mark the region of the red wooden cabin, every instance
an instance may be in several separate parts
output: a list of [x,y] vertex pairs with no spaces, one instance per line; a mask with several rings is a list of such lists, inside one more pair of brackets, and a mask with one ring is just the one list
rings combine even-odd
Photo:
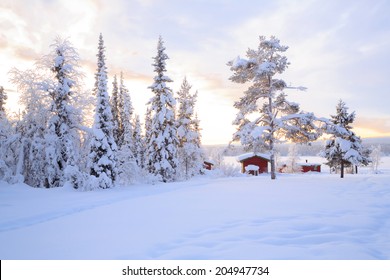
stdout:
[[[301,171],[302,173],[313,172],[321,172],[321,164],[313,163],[301,163],[297,164],[301,167]],[[286,164],[282,164],[282,165],[278,167],[278,171],[281,173],[285,173],[287,168],[287,166]]]
[[302,168],[302,172],[306,173],[307,172],[321,172],[321,164],[303,163],[305,164],[300,164]]
[[[269,155],[264,154],[260,153],[255,153],[251,152],[253,153],[248,153],[238,156],[237,159],[241,164],[241,171],[242,173],[246,173],[246,167],[249,165],[254,165],[259,167],[258,173],[268,173],[268,163],[270,159]],[[251,170],[252,171],[248,171],[249,174],[255,175],[255,172]]]

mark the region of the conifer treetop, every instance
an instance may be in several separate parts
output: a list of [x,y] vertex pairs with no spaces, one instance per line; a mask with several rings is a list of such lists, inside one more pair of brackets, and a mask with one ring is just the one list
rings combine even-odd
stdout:
[[151,65],[154,66],[154,70],[157,74],[154,78],[155,83],[152,87],[157,84],[163,82],[172,82],[172,80],[168,77],[163,74],[166,72],[166,63],[165,61],[169,59],[168,55],[165,53],[165,49],[164,42],[161,36],[159,36],[159,38],[157,48],[157,53],[156,57],[152,58],[154,59],[154,63]]

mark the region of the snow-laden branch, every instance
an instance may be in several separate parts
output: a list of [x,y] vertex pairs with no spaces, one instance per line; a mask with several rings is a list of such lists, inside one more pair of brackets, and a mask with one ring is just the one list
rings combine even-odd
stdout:
[[289,89],[295,89],[299,91],[305,91],[309,88],[302,86],[298,86],[296,87],[292,86],[288,86],[284,88]]

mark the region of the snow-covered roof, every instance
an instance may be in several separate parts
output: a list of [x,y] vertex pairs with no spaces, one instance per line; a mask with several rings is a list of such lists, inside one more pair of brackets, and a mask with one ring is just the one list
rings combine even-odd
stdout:
[[263,158],[267,160],[270,160],[270,155],[261,153],[257,153],[252,152],[248,153],[247,153],[237,156],[237,160],[241,162],[249,158],[254,157],[259,157]]
[[215,161],[214,161],[210,159],[206,159],[208,160],[204,160],[204,163],[209,163],[207,164],[215,165]]
[[298,163],[298,165],[303,166],[319,166],[322,164],[318,163]]

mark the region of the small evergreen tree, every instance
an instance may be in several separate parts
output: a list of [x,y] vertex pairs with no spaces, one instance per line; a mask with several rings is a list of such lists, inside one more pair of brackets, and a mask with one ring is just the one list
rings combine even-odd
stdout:
[[128,129],[132,131],[133,130],[132,125],[132,121],[134,109],[133,108],[130,95],[128,90],[124,83],[123,72],[121,72],[120,75],[120,80],[118,98],[118,115],[120,126],[119,124],[118,135],[118,140],[117,144],[119,147],[123,144],[125,135],[124,136],[125,130],[125,126],[127,126],[127,130]]
[[4,105],[7,99],[7,95],[2,86],[0,86],[0,180],[4,179],[8,181],[12,178],[12,168],[7,164],[8,142],[10,135],[11,128],[7,118]]
[[[145,116],[145,126],[144,124],[145,132],[145,144],[146,146],[149,142],[150,144],[152,133],[151,135],[152,127],[152,111],[150,106],[147,106]],[[145,163],[147,164],[146,161]]]
[[133,126],[134,127],[133,134],[133,153],[137,164],[139,168],[143,169],[145,166],[145,144],[144,139],[142,136],[142,132],[140,119],[139,115],[135,115]]
[[113,135],[114,127],[111,107],[107,90],[107,72],[105,62],[105,49],[102,34],[100,34],[98,48],[98,52],[97,71],[95,75],[95,84],[94,93],[96,97],[96,103],[95,116],[93,128],[93,133],[90,145],[90,159],[89,163],[90,175],[96,177],[100,188],[110,188],[114,186],[117,174],[116,158],[117,146]]
[[128,182],[133,182],[135,178],[138,171],[136,160],[133,153],[134,146],[133,137],[133,129],[131,119],[133,110],[129,93],[123,84],[123,78],[121,73],[121,93],[122,105],[121,118],[123,134],[122,135],[123,138],[121,142],[122,142],[118,150],[118,176],[119,180],[122,184]]
[[200,145],[199,124],[199,120],[195,119],[194,111],[197,95],[197,91],[193,94],[190,93],[191,86],[188,82],[186,78],[184,78],[180,91],[177,93],[178,95],[179,108],[177,118],[177,126],[178,124],[177,132],[179,143],[178,156],[181,173],[186,180],[193,176],[200,173],[202,166],[202,161],[203,157]]
[[119,95],[117,77],[118,76],[114,75],[113,88],[111,97],[110,101],[113,118],[114,125],[114,129],[113,133],[115,141],[118,145],[119,141],[119,136],[121,129],[121,124],[119,112]]
[[257,50],[251,49],[247,50],[247,55],[248,59],[242,59],[239,57],[227,63],[233,73],[230,80],[236,83],[241,83],[252,82],[252,85],[244,92],[244,96],[237,102],[233,105],[239,111],[233,124],[238,126],[237,132],[233,135],[233,140],[239,141],[248,149],[252,149],[255,153],[264,150],[269,152],[270,156],[271,172],[271,179],[275,179],[275,145],[281,137],[296,142],[303,143],[316,140],[319,136],[319,131],[314,122],[315,118],[313,114],[300,111],[298,104],[287,100],[286,95],[283,91],[287,86],[284,80],[275,78],[277,74],[281,74],[285,71],[289,64],[286,57],[282,54],[289,48],[281,45],[279,40],[273,36],[269,39],[259,36],[260,42]]
[[203,167],[204,153],[204,152],[202,148],[201,147],[201,139],[202,135],[201,134],[200,121],[196,112],[195,117],[192,122],[195,135],[193,142],[198,148],[197,151],[197,158],[202,161],[202,165]]
[[1,85],[0,88],[0,114],[5,114],[5,106],[4,108],[7,98],[8,98],[6,92],[5,92],[3,87]]
[[165,48],[160,35],[157,48],[157,55],[154,59],[153,67],[156,74],[153,85],[149,87],[152,91],[155,94],[149,102],[151,113],[150,135],[148,135],[147,152],[147,164],[149,172],[154,175],[159,177],[164,182],[174,181],[176,177],[176,170],[178,165],[177,154],[177,150],[178,142],[176,133],[175,113],[174,115],[176,101],[173,97],[172,90],[165,84],[172,81],[169,77],[165,75],[166,69],[166,61],[168,57],[165,52]]
[[340,177],[344,179],[344,169],[346,166],[357,165],[367,165],[370,161],[365,150],[363,149],[360,137],[356,136],[352,129],[351,125],[355,118],[355,112],[350,114],[347,112],[348,108],[342,100],[340,100],[336,107],[336,115],[332,115],[331,119],[326,128],[326,132],[332,136],[326,143],[325,150],[320,154],[328,160],[326,164],[335,170],[340,169]]

